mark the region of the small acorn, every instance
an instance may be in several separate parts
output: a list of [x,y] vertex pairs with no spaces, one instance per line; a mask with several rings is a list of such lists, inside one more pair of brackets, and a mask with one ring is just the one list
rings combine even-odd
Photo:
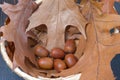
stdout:
[[49,53],[49,51],[45,48],[39,45],[37,45],[34,47],[34,51],[35,55],[39,56],[40,57],[47,57]]
[[54,62],[54,69],[58,72],[59,72],[67,68],[67,67],[64,61],[60,59],[55,59]]
[[44,58],[39,58],[38,61],[39,67],[42,69],[49,70],[53,68],[53,59],[48,57],[42,57]]
[[58,48],[53,48],[51,51],[50,55],[52,58],[59,59],[63,59],[65,55],[64,51],[62,49]]
[[65,44],[64,51],[68,53],[74,53],[76,49],[76,44],[74,40],[72,39],[68,39],[70,40],[67,40]]
[[73,66],[77,63],[77,61],[76,57],[72,54],[67,54],[65,57],[65,62],[69,68]]

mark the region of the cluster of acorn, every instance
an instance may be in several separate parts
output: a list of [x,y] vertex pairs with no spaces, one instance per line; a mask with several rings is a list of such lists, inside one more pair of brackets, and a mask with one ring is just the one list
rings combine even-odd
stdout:
[[54,48],[50,51],[52,52],[50,52],[45,48],[39,45],[36,45],[34,48],[35,56],[36,54],[39,58],[38,57],[38,62],[39,66],[41,69],[50,70],[54,68],[57,72],[61,72],[60,71],[71,67],[75,65],[77,61],[77,59],[74,55],[76,49],[76,45],[74,40],[72,39],[70,39],[66,41],[64,48],[64,50],[63,50],[59,48]]

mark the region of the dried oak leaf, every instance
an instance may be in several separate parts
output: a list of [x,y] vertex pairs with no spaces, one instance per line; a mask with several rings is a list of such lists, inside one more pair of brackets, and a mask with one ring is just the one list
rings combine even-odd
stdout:
[[31,15],[33,11],[37,8],[37,4],[31,0],[19,0],[17,4],[16,5],[12,5],[7,3],[5,3],[1,5],[0,5],[4,13],[8,15],[9,19],[9,21],[8,19],[6,25],[4,25],[4,26],[0,28],[0,31],[3,32],[3,37],[5,40],[13,42],[15,46],[15,50],[13,60],[13,64],[14,68],[16,67],[20,67],[21,69],[29,74],[33,73],[34,72],[34,76],[35,75],[39,73],[30,70],[26,64],[25,63],[25,58],[28,58],[30,61],[31,62],[35,65],[38,66],[37,63],[36,58],[35,60],[35,56],[32,52],[29,46],[28,47],[27,36],[25,32],[27,26],[29,22],[28,19]]
[[80,80],[115,80],[115,78],[111,69],[111,65],[110,65],[112,60],[116,54],[120,53],[120,33],[115,33],[111,34],[110,31],[112,29],[116,27],[116,26],[120,26],[120,16],[115,14],[109,14],[95,15],[93,15],[97,13],[92,13],[87,15],[91,15],[90,19],[88,20],[90,21],[86,28],[87,41],[85,49],[83,55],[79,60],[76,65],[71,68],[67,69],[69,70],[64,70],[60,73],[53,75],[56,76],[63,76],[67,74],[68,75],[73,74],[77,74],[75,73],[81,72],[82,74]]
[[50,50],[55,47],[58,47],[63,49],[64,48],[65,40],[65,33],[66,27],[70,25],[76,27],[81,33],[84,37],[85,38],[86,38],[85,31],[85,27],[87,22],[83,17],[80,12],[78,7],[74,1],[75,0],[43,0],[42,4],[39,7],[32,15],[29,20],[30,20],[30,23],[26,31],[27,32],[31,30],[32,29],[44,24],[45,26],[46,24],[47,30],[47,42],[46,47],[49,51]]
[[[81,72],[83,73],[81,77],[81,80],[89,80],[87,79],[92,80],[115,80],[115,78],[111,69],[111,66],[110,65],[113,58],[116,54],[120,52],[120,42],[119,44],[120,37],[120,33],[111,35],[110,30],[115,27],[120,25],[120,16],[118,15],[104,15],[94,18],[94,22],[91,23],[93,24],[88,25],[87,32],[88,36],[88,40],[86,48],[84,54],[83,59],[84,57],[84,65],[79,64],[82,65],[80,66],[84,66],[84,69],[83,67],[81,68]],[[84,70],[86,71],[83,71]]]
[[116,10],[115,12],[114,3],[116,1],[118,0],[99,0],[103,3],[102,12],[104,13],[113,14],[118,12]]
[[96,14],[102,15],[101,14],[103,13],[102,10],[103,3],[101,2],[99,2],[95,0],[81,0],[80,6],[80,10],[83,16],[89,21],[90,18],[91,20],[91,16],[93,12]]
[[[12,41],[15,45],[15,51],[13,59],[13,63],[14,67],[20,67],[23,71],[27,73],[35,76],[40,72],[41,72],[40,76],[41,75],[46,76],[42,73],[52,73],[55,71],[51,71],[39,70],[33,67],[32,64],[35,64],[37,67],[37,62],[35,59],[35,57],[28,43],[28,38],[26,37],[30,37],[24,32],[27,31],[31,30],[30,29],[38,26],[43,24],[47,25],[48,35],[47,35],[48,37],[47,48],[50,49],[54,47],[59,47],[63,48],[65,39],[65,30],[67,26],[72,25],[78,28],[78,30],[82,33],[82,37],[81,40],[85,40],[86,37],[85,32],[85,26],[87,22],[80,13],[78,7],[73,0],[54,0],[50,1],[48,0],[44,0],[40,7],[39,7],[37,11],[35,11],[30,19],[30,24],[33,27],[29,26],[28,28],[27,28],[28,24],[29,23],[28,19],[31,15],[34,10],[36,9],[37,5],[31,0],[19,0],[18,4],[16,5],[12,5],[5,3],[2,5],[1,6],[3,10],[8,16],[9,17],[7,21],[5,26],[0,29],[1,32],[3,32],[3,38],[8,41]],[[33,33],[32,37],[34,35]],[[52,12],[47,12],[50,11]],[[32,34],[31,32],[30,35]]]

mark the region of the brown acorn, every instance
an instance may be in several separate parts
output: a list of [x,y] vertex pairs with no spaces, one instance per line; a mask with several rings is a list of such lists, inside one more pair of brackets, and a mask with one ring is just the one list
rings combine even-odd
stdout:
[[67,68],[67,67],[64,61],[60,59],[55,59],[54,62],[54,69],[58,72],[59,72]]
[[69,68],[73,66],[77,63],[77,61],[76,57],[72,54],[67,54],[65,57],[65,62]]
[[53,59],[48,57],[42,57],[44,58],[39,58],[38,61],[39,67],[42,69],[49,70],[53,68]]
[[34,51],[35,55],[36,55],[40,57],[47,57],[49,53],[47,49],[39,45],[37,45],[34,47]]
[[50,56],[56,59],[63,59],[65,55],[64,51],[62,49],[58,48],[55,48],[51,50]]
[[76,44],[74,40],[72,39],[68,39],[70,40],[67,40],[65,44],[64,51],[68,53],[74,53],[76,49]]

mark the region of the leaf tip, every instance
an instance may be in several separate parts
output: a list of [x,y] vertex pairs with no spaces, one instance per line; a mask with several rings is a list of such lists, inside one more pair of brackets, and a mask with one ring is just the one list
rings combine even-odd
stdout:
[[10,4],[5,2],[2,4],[0,4],[0,9],[1,7],[3,11],[4,10],[12,5]]
[[36,0],[35,3],[37,4],[39,4],[43,1],[41,0]]

